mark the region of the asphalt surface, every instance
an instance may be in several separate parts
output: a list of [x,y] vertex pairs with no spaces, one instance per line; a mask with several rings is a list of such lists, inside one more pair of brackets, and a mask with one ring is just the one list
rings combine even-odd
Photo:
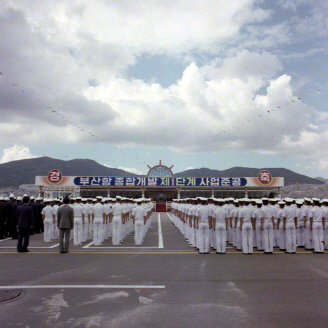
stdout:
[[190,246],[174,226],[166,213],[153,213],[151,227],[142,246],[134,246],[133,235],[128,236],[121,246],[112,247],[110,239],[100,248],[85,243],[81,246],[71,246],[69,254],[59,254],[57,245],[44,243],[41,235],[30,236],[30,253],[16,253],[16,241],[8,239],[0,242],[0,327],[112,327],[203,327],[262,327],[269,328],[284,327],[311,328],[328,327],[328,254],[314,254],[299,248],[296,254],[285,254],[276,249],[274,255],[265,255],[261,251],[248,256],[229,247],[226,255],[210,254],[200,254]]

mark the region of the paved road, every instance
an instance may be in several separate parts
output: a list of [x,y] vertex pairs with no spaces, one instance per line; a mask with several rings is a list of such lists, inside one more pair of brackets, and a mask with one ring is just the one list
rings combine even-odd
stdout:
[[0,274],[1,280],[0,301],[9,296],[16,297],[9,301],[0,302],[0,327],[123,327],[212,327],[275,327],[319,328],[328,326],[328,289],[328,254],[313,254],[300,249],[298,254],[290,255],[278,252],[270,256],[256,251],[252,256],[246,256],[230,247],[226,255],[201,255],[191,248],[171,222],[167,214],[161,214],[153,213],[152,225],[142,246],[134,247],[132,235],[127,238],[121,246],[114,247],[107,241],[102,248],[89,245],[71,247],[69,254],[59,254],[57,245],[43,243],[41,235],[32,236],[30,247],[31,253],[15,253],[15,240],[0,241],[0,255],[1,259]]

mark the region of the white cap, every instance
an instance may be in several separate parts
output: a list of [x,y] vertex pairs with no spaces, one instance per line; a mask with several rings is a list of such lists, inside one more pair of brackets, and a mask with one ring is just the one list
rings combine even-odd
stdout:
[[15,198],[14,194],[10,194],[9,197],[10,198]]
[[222,202],[220,203],[225,202],[225,199],[219,198],[218,198],[217,199],[213,199],[217,202]]
[[104,198],[101,196],[97,196],[96,198],[98,201],[98,199],[102,200]]
[[284,200],[284,201],[289,203],[293,202],[293,199],[288,197],[287,196]]
[[31,196],[30,199],[33,200],[36,198],[33,196]]
[[283,201],[279,201],[278,204],[280,205],[284,205],[286,203]]
[[263,203],[261,199],[257,199],[255,200],[256,204],[262,204]]
[[321,200],[318,198],[312,198],[313,201],[318,202]]
[[22,201],[23,198],[20,196],[18,197],[17,198],[18,201]]
[[4,201],[4,197],[0,197],[0,201]]
[[261,200],[264,201],[269,201],[269,198],[265,197],[262,197]]
[[244,198],[243,201],[246,202],[250,202],[250,199],[248,198]]

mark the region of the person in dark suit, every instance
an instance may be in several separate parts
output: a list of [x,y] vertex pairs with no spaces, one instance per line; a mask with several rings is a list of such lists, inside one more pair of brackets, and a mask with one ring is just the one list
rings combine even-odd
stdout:
[[[15,221],[17,210],[18,207],[23,205],[22,201],[22,197],[17,197],[16,201],[12,206],[12,216],[14,219]],[[13,224],[12,227],[12,239],[18,239],[18,233],[16,225],[17,224]],[[26,196],[25,194],[24,196]]]
[[43,208],[42,199],[41,197],[37,197],[33,207],[34,211],[35,218],[34,231],[35,234],[43,232],[42,231],[42,215],[41,213]]
[[29,197],[24,195],[23,200],[23,205],[22,205],[17,208],[16,215],[16,225],[18,229],[18,236],[17,251],[20,252],[29,252],[28,248],[29,242],[30,229],[33,224],[33,212],[32,208],[28,205],[29,201]]
[[74,212],[72,207],[68,205],[69,203],[69,198],[65,197],[63,201],[64,205],[60,206],[57,213],[57,225],[59,229],[59,249],[60,253],[68,253],[69,246],[70,232],[73,229],[74,225]]

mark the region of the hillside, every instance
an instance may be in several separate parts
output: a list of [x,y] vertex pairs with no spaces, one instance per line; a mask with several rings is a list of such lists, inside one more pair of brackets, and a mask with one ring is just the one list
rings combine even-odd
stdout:
[[8,163],[0,164],[0,187],[17,187],[22,184],[35,184],[35,176],[46,176],[51,169],[59,169],[63,175],[70,176],[93,176],[128,176],[132,177],[137,175],[119,169],[106,167],[97,163],[96,161],[87,159],[78,159],[66,161],[45,157],[13,161]]
[[[112,176],[116,177],[123,176],[136,176],[135,174],[114,168],[109,168],[100,164],[93,160],[87,159],[78,159],[66,161],[47,157],[13,161],[8,163],[0,164],[0,187],[17,187],[23,184],[35,184],[35,176],[46,176],[51,169],[59,169],[64,176]],[[175,174],[176,177],[251,177],[257,176],[262,169],[241,167],[234,167],[229,169],[220,171],[206,168],[192,169],[181,172]],[[324,184],[324,182],[319,180],[308,177],[283,168],[265,168],[275,177],[285,177],[285,185],[296,184]]]
[[234,167],[229,169],[220,171],[221,170],[214,170],[206,168],[192,169],[181,172],[175,174],[176,177],[239,177],[256,177],[261,170],[267,170],[271,173],[273,177],[285,177],[285,185],[296,184],[296,183],[307,184],[323,184],[323,182],[313,178],[293,172],[293,171],[283,168],[256,168],[238,167]]
[[328,179],[326,179],[321,177],[317,177],[314,179],[324,182],[326,185],[328,183]]

